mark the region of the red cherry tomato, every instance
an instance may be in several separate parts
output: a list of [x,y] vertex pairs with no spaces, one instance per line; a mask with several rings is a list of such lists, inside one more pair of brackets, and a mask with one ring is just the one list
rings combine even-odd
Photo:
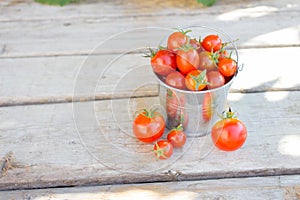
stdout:
[[224,75],[222,76],[228,77],[233,76],[236,72],[237,68],[237,64],[233,59],[229,58],[222,58],[224,59],[220,59],[218,63],[218,70]]
[[186,135],[183,131],[183,129],[182,125],[179,125],[177,128],[170,130],[167,136],[167,140],[172,144],[174,148],[179,148],[183,147],[186,142]]
[[166,159],[171,157],[173,153],[173,147],[171,143],[169,141],[165,140],[161,140],[157,142],[156,142],[153,148],[153,151],[157,158],[158,159]]
[[185,82],[185,78],[180,72],[176,71],[175,71],[173,72],[172,72],[167,76],[165,81],[167,85],[171,86],[175,88],[184,90],[186,89]]
[[206,36],[203,40],[201,44],[206,51],[211,52],[215,52],[221,49],[222,47],[222,42],[221,38],[217,35],[210,35]]
[[194,70],[190,72],[186,75],[185,82],[185,84],[188,89],[194,91],[198,91],[202,90],[206,87],[207,81],[206,70],[203,71],[199,70]]
[[202,70],[212,71],[213,70],[217,70],[217,66],[215,60],[214,55],[209,52],[205,51],[204,51],[200,53],[199,56],[200,61],[199,65],[199,69]]
[[157,140],[163,135],[166,124],[164,119],[162,115],[158,112],[154,110],[147,111],[146,109],[138,115],[134,120],[133,125],[133,132],[135,135],[140,141],[149,143],[153,142]]
[[183,130],[184,128],[185,130],[188,125],[189,119],[188,114],[184,109],[184,108],[179,107],[177,108],[177,112],[175,116],[176,117],[172,117],[168,116],[168,128],[171,129],[178,127],[181,123],[183,127]]
[[207,85],[208,89],[212,89],[220,87],[224,85],[225,83],[225,79],[222,74],[218,71],[211,71],[207,73],[207,77],[209,85],[208,83]]
[[176,61],[176,55],[170,51],[169,50],[161,49],[163,50],[158,50],[155,54],[153,51],[151,58],[151,65],[153,69],[154,72],[160,75],[166,75],[176,70],[177,66]]
[[218,54],[218,61],[219,61],[224,58],[226,58],[230,56],[226,50],[222,49],[221,49]]
[[178,114],[180,112],[180,108],[184,107],[185,103],[185,97],[182,93],[178,94],[176,92],[169,89],[167,89],[166,102],[166,108],[168,117],[173,118],[175,118]]
[[170,35],[169,36],[167,41],[167,45],[168,49],[172,51],[176,51],[188,42],[188,36],[186,34],[190,31],[183,32],[185,31],[176,31],[178,32],[174,32]]
[[212,118],[214,112],[213,101],[214,100],[212,94],[210,93],[205,93],[204,96],[202,104],[202,117],[205,122],[209,122]]
[[198,69],[200,62],[199,56],[198,53],[195,49],[190,46],[191,47],[187,47],[187,49],[181,49],[177,51],[176,60],[177,66],[180,72],[185,75],[186,74],[193,70]]
[[226,113],[226,117],[213,125],[211,133],[212,141],[214,142],[215,146],[222,150],[227,151],[233,151],[239,149],[244,143],[247,137],[247,131],[246,127],[241,121],[236,118],[233,117],[233,113],[230,111]]
[[198,54],[206,50],[202,47],[200,42],[195,39],[191,39],[190,41],[190,45],[198,52]]

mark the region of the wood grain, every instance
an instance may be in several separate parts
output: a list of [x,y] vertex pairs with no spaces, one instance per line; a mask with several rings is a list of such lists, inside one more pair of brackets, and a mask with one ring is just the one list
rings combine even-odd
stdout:
[[[0,105],[5,106],[14,105],[55,103],[77,101],[86,101],[116,98],[151,96],[158,96],[157,82],[152,72],[149,63],[149,59],[142,57],[143,54],[125,54],[120,56],[116,55],[72,56],[54,57],[24,58],[11,58],[1,59],[0,66],[0,73],[2,78],[0,80]],[[288,90],[292,91],[300,89],[299,80],[297,73],[295,73],[295,65],[298,61],[297,56],[289,56],[300,54],[300,47],[282,48],[246,49],[240,50],[240,67],[244,66],[242,70],[235,79],[230,92],[255,92]]]
[[74,200],[87,199],[130,199],[142,197],[150,200],[163,199],[185,199],[189,200],[196,199],[239,199],[243,200],[252,199],[255,197],[255,199],[287,199],[294,200],[299,199],[299,189],[300,185],[294,185],[300,178],[299,174],[294,176],[257,177],[251,178],[221,179],[217,180],[189,181],[161,183],[138,184],[118,185],[114,185],[87,187],[63,188],[35,190],[24,190],[0,192],[2,198],[9,200],[12,199],[54,199],[70,199]]
[[151,152],[152,144],[147,145],[139,143],[133,136],[130,125],[135,111],[146,107],[157,106],[158,101],[157,97],[147,98],[138,98],[76,103],[26,106],[2,107],[0,114],[2,120],[0,124],[1,134],[0,146],[1,158],[8,152],[13,151],[15,167],[7,171],[7,175],[0,179],[0,189],[40,188],[63,186],[148,182],[183,180],[199,180],[204,179],[296,174],[300,174],[299,161],[300,152],[298,147],[299,137],[300,114],[298,110],[300,99],[300,92],[268,92],[254,94],[244,94],[230,93],[229,102],[239,113],[240,118],[248,128],[248,138],[245,144],[240,150],[228,153],[219,151],[213,147],[209,136],[203,137],[197,137],[189,135],[187,144],[183,150],[176,150],[171,160],[157,162]]
[[[230,35],[234,39],[239,38],[238,46],[241,48],[262,47],[295,46],[299,46],[300,42],[299,35],[299,4],[294,0],[288,2],[275,1],[272,3],[260,4],[249,2],[238,4],[240,7],[234,7],[232,2],[230,10],[225,9],[222,13],[224,3],[206,11],[196,9],[196,13],[188,14],[189,10],[184,11],[186,14],[181,14],[171,9],[173,14],[168,13],[157,15],[155,14],[138,16],[139,12],[131,11],[130,7],[134,8],[132,4],[126,5],[123,3],[115,3],[99,2],[100,5],[105,3],[109,7],[114,9],[119,12],[118,17],[111,17],[105,6],[102,9],[96,6],[90,11],[91,5],[84,5],[75,10],[74,6],[64,8],[54,7],[49,8],[43,5],[33,4],[37,9],[42,8],[37,14],[32,13],[32,8],[22,4],[20,9],[13,10],[9,12],[5,12],[9,7],[2,8],[5,15],[1,17],[3,19],[0,25],[0,29],[1,41],[0,46],[1,52],[0,57],[24,57],[70,55],[87,55],[91,53],[120,53],[125,50],[148,46],[152,44],[157,45],[158,41],[170,32],[165,30],[166,28],[181,27],[192,25],[201,25],[213,27],[222,30]],[[19,17],[13,17],[23,15],[28,16],[40,16],[44,20],[19,20]],[[126,11],[120,13],[117,7],[129,8],[129,17],[123,16]],[[100,44],[109,39],[109,43],[96,51],[92,51]],[[100,16],[88,17],[83,17],[93,12],[96,8]],[[151,6],[144,8],[152,12],[150,8],[156,5],[151,3]],[[156,27],[159,29],[153,30],[148,27]],[[45,12],[49,14],[45,18]],[[65,16],[61,17],[56,18],[56,16]],[[64,10],[68,10],[65,14]]]

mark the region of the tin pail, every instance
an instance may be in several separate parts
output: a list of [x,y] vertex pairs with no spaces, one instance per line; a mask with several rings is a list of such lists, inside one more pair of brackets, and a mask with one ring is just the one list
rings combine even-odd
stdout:
[[[214,89],[199,91],[191,91],[178,89],[170,86],[165,83],[162,77],[155,75],[159,83],[159,93],[160,103],[163,109],[165,109],[167,117],[166,123],[168,129],[172,129],[181,124],[187,134],[192,134],[198,136],[203,136],[209,134],[214,123],[218,120],[220,115],[224,110],[227,104],[227,95],[237,73],[234,76],[227,78],[225,85]],[[238,59],[238,51],[232,39],[227,34],[215,29],[201,26],[193,26],[186,28],[192,30],[192,32],[188,34],[193,37],[193,34],[199,36],[199,35],[203,36],[211,34],[215,34],[220,36],[223,42],[227,43],[225,50],[232,52],[232,58],[237,61],[237,66],[239,66]]]

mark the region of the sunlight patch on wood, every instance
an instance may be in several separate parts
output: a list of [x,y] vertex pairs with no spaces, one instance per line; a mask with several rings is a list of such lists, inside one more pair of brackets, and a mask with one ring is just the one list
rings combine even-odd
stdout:
[[[108,198],[111,200],[130,200],[134,199],[153,200],[159,199],[174,200],[179,200],[183,199],[188,200],[192,200],[196,199],[197,193],[195,192],[187,191],[167,192],[163,191],[163,188],[159,189],[156,188],[155,190],[141,189],[130,189],[123,191],[117,191],[109,192],[102,191],[104,192],[90,193],[68,193],[51,195],[51,199],[66,199],[71,198],[76,200],[87,199],[104,199]],[[36,200],[45,200],[49,199],[49,195],[45,195],[47,196],[41,196],[34,199]],[[161,190],[158,193],[157,190]]]
[[286,155],[292,156],[295,157],[300,157],[300,135],[288,135],[284,137],[279,141],[278,148],[278,150],[281,154]]
[[250,17],[255,18],[264,16],[272,13],[278,11],[278,9],[273,7],[265,6],[260,6],[256,7],[243,9],[238,9],[222,14],[218,17],[218,20],[225,21],[237,21],[241,19],[241,18]]
[[265,93],[265,96],[264,96],[267,101],[272,102],[281,101],[285,99],[286,98],[288,98],[289,94],[289,92],[269,92]]
[[[280,39],[284,38],[286,44],[293,44],[300,43],[300,36],[299,32],[300,30],[300,26],[292,26],[294,27],[283,28],[285,29],[276,30],[272,32],[269,32],[265,34],[260,35],[256,37],[254,37],[245,43],[244,45],[256,43],[259,44],[266,44],[266,41],[276,41]],[[298,42],[295,42],[296,41]]]

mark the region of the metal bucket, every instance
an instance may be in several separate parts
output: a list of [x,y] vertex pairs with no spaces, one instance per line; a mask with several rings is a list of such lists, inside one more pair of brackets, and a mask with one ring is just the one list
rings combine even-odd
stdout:
[[[219,115],[223,112],[227,104],[227,95],[232,84],[238,72],[228,80],[226,84],[221,87],[213,89],[201,91],[190,91],[177,89],[165,84],[161,77],[156,76],[159,83],[159,91],[160,103],[167,116],[167,128],[170,129],[174,128],[181,124],[187,134],[192,134],[196,136],[203,136],[209,134],[214,123],[219,119]],[[239,66],[238,59],[238,51],[232,39],[226,34],[215,29],[201,26],[187,27],[187,29],[191,29],[193,33],[200,35],[217,34],[221,37],[223,41],[228,42],[227,49],[229,48],[233,53],[234,58],[237,62],[237,66]]]

